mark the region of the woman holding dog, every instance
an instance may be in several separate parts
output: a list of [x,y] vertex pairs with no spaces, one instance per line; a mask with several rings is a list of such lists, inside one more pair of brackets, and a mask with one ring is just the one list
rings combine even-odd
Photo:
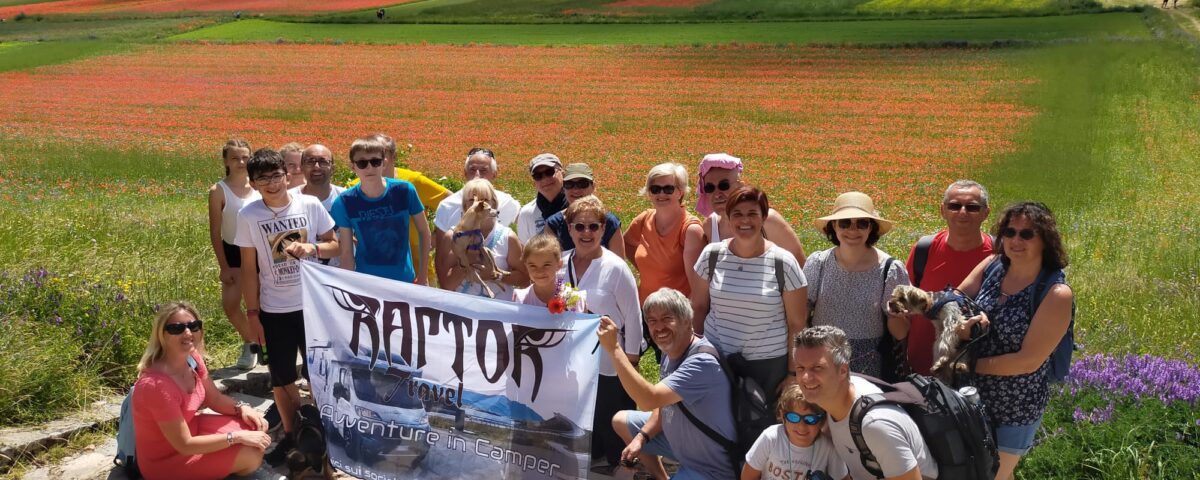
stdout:
[[692,270],[702,281],[695,284],[691,297],[694,329],[714,345],[729,361],[730,366],[740,375],[755,378],[772,404],[778,396],[778,389],[789,372],[794,371],[788,341],[804,328],[807,315],[806,296],[807,281],[800,265],[792,254],[763,237],[763,229],[770,210],[767,195],[756,187],[742,186],[734,191],[725,204],[725,216],[733,232],[733,238],[705,246]]
[[887,301],[896,286],[910,284],[904,264],[873,245],[894,227],[892,222],[879,216],[870,197],[862,192],[848,192],[837,196],[832,214],[817,219],[815,224],[835,247],[812,253],[803,269],[809,281],[808,302],[812,311],[811,326],[830,325],[842,329],[846,334],[855,356],[850,361],[851,371],[877,377],[882,377],[884,361],[879,349],[887,334],[901,340],[907,336],[908,319],[903,316],[885,316]]
[[[1062,271],[1069,261],[1053,213],[1042,203],[1026,202],[1006,207],[992,233],[999,239],[999,254],[980,263],[960,286],[961,291],[975,298],[983,314],[970,318],[959,330],[960,338],[969,339],[971,326],[977,323],[989,327],[989,333],[979,340],[973,381],[993,423],[1000,459],[999,480],[1011,479],[1018,461],[1031,448],[1049,399],[1048,359],[1068,329],[1072,317],[1073,295]],[[1039,277],[1047,279],[1044,299],[1038,305],[1035,296]]]
[[[161,307],[155,319],[150,340],[139,365],[139,378],[132,392],[132,404],[138,466],[146,479],[204,479],[223,478],[230,475],[249,475],[259,468],[271,440],[266,432],[267,422],[256,410],[221,393],[214,384],[203,361],[203,324],[193,306],[185,302],[174,302]],[[213,410],[217,414],[198,414],[204,407]]]
[[[495,269],[487,268],[483,265],[460,261],[453,248],[440,249],[436,257],[439,286],[444,289],[479,296],[487,296],[491,291],[491,298],[512,299],[514,287],[524,286],[528,280],[522,259],[522,247],[515,233],[508,226],[497,223],[498,198],[490,182],[482,177],[467,182],[461,190],[464,208],[461,222],[445,233],[439,244],[451,246],[463,241],[462,236],[476,236],[481,239],[480,248],[488,248],[494,255]],[[485,202],[488,208],[474,207],[472,201]],[[472,270],[477,272],[486,285],[475,280]],[[502,275],[500,271],[509,271]]]

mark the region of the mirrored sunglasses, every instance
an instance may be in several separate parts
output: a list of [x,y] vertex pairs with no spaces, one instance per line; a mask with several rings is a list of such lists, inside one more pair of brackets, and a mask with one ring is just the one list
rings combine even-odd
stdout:
[[802,423],[812,426],[819,424],[825,417],[824,413],[802,415],[796,412],[787,412],[784,416],[786,421],[793,424]]

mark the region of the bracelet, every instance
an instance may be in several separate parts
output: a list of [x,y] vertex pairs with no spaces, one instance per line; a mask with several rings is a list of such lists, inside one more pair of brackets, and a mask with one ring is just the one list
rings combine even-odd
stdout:
[[318,258],[320,258],[320,253],[319,244],[317,243],[313,243],[315,251],[314,256]]
[[228,432],[227,431],[226,436],[227,445],[232,446],[234,442],[233,439],[233,434],[232,432]]
[[651,441],[651,436],[645,432],[639,429],[640,430],[636,433],[643,436],[647,442]]
[[239,400],[235,402],[235,414],[240,414],[241,412],[241,408],[249,405],[248,403],[244,401]]
[[260,311],[259,309],[247,309],[246,312],[246,316],[249,317],[253,316],[256,317],[259,315]]

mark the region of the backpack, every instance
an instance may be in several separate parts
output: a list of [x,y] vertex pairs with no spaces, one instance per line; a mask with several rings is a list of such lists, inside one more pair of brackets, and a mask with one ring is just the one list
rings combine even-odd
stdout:
[[677,404],[688,420],[706,435],[725,449],[729,457],[729,461],[735,475],[740,475],[746,455],[763,430],[775,424],[775,415],[767,401],[767,396],[759,384],[750,376],[738,376],[715,348],[708,346],[701,346],[696,348],[692,354],[704,353],[716,358],[730,384],[732,417],[734,422],[736,438],[727,439],[700,420],[686,408],[682,401]]
[[[1047,376],[1050,383],[1060,383],[1065,381],[1069,375],[1073,351],[1081,349],[1074,341],[1074,331],[1076,308],[1074,301],[1072,301],[1070,322],[1064,335],[1049,357]],[[1060,283],[1064,283],[1065,275],[1061,269],[1051,270],[1043,269],[1035,279],[1033,294],[1027,308],[1028,313],[1031,319],[1053,285]],[[1003,269],[1001,262],[993,261],[985,268],[984,275],[985,280],[1000,275]],[[996,282],[1001,281],[997,277]]]
[[[117,436],[117,452],[113,460],[114,465],[122,467],[127,477],[132,480],[136,480],[142,478],[136,459],[136,446],[132,405],[133,386],[122,402],[120,412]],[[188,364],[195,373],[198,369],[198,365],[194,358],[189,355],[186,360]]]
[[861,462],[865,469],[877,478],[884,478],[880,465],[862,436],[862,423],[867,413],[876,406],[890,404],[899,406],[912,418],[938,467],[938,478],[961,480],[993,480],[999,468],[997,447],[992,427],[973,387],[964,387],[965,395],[948,386],[936,378],[912,374],[907,381],[892,384],[870,377],[853,374],[869,381],[881,389],[882,393],[864,395],[856,400],[848,417],[851,437],[860,454]]

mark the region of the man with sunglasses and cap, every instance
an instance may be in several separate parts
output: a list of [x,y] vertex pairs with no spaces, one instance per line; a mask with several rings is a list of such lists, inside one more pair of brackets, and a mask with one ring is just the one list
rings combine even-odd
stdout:
[[[925,291],[933,292],[960,285],[975,266],[993,254],[993,239],[980,228],[990,214],[988,192],[981,184],[970,180],[958,180],[947,187],[939,208],[940,214],[948,227],[932,235],[924,236],[915,243],[908,257],[906,267],[913,284]],[[929,376],[933,358],[934,326],[924,315],[917,314],[910,317],[907,347],[908,361],[914,372]]]
[[[337,225],[339,241],[348,246],[356,238],[355,249],[346,249],[340,256],[341,268],[406,282],[428,285],[428,267],[431,237],[423,206],[416,189],[411,182],[385,177],[387,145],[375,135],[356,139],[350,149],[351,168],[361,181],[338,196],[333,205],[332,216]],[[418,252],[412,252],[408,243],[410,223],[416,228],[418,239]]]
[[[860,376],[850,374],[851,345],[844,332],[839,328],[827,325],[808,328],[795,335],[793,353],[795,381],[807,401],[818,406],[827,413],[830,436],[837,454],[847,466],[851,477],[855,479],[869,479],[878,478],[868,471],[850,432],[850,413],[857,399],[866,395],[882,393],[881,389]],[[867,411],[861,424],[861,435],[886,480],[917,480],[938,478],[938,466],[914,421],[900,406],[888,404],[875,406]]]
[[[571,163],[566,166],[563,185],[568,205],[574,201],[589,195],[594,195],[596,188],[592,169],[585,163]],[[613,212],[608,212],[605,217],[604,233],[601,239],[601,245],[624,259],[625,252],[620,220]],[[569,226],[566,221],[564,212],[558,212],[546,219],[545,232],[555,235],[564,251],[576,248],[568,230]]]
[[517,217],[517,232],[518,238],[522,244],[526,243],[534,236],[544,231],[547,218],[565,209],[568,204],[563,186],[564,178],[564,170],[560,159],[552,153],[543,153],[531,158],[529,166],[529,171],[537,193],[535,199],[522,207]]

